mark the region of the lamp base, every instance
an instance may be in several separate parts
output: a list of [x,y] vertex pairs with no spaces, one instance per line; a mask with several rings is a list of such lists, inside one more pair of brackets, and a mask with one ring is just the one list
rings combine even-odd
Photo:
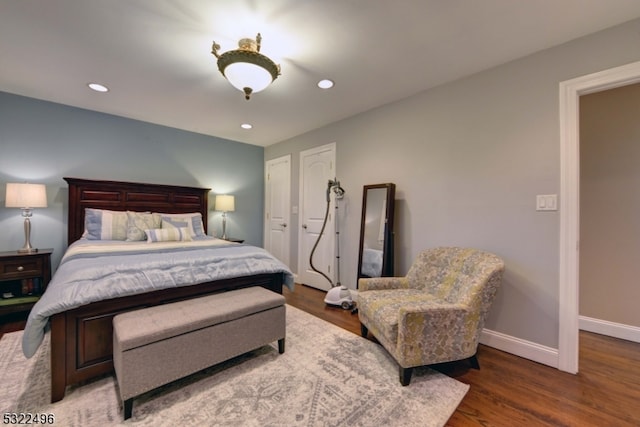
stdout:
[[38,251],[38,249],[36,248],[22,248],[17,250],[18,253],[37,253]]
[[[30,242],[31,226],[29,216],[26,216],[24,222],[25,242],[23,247],[16,252],[21,253],[34,253],[38,252],[38,249],[32,247]],[[28,212],[27,215],[31,215]]]
[[224,240],[227,240],[226,227],[226,212],[223,212],[222,217],[222,237],[220,237]]

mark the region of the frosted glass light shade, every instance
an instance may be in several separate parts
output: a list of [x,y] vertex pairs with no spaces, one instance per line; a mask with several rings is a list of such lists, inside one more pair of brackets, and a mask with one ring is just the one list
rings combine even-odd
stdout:
[[230,83],[236,88],[241,91],[245,91],[245,88],[250,88],[252,93],[256,93],[261,91],[268,87],[272,83],[273,79],[272,75],[264,68],[254,64],[243,62],[239,62],[228,65],[224,71],[225,76]]
[[7,183],[6,188],[6,197],[5,206],[11,208],[21,208],[25,209],[36,208],[43,208],[47,207],[46,187],[42,184],[16,183]]
[[215,202],[215,210],[225,212],[233,212],[235,209],[235,199],[233,195],[216,195]]

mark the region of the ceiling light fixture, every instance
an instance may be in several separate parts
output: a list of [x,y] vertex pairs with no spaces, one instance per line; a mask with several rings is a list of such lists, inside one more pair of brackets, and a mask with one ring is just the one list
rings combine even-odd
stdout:
[[318,82],[318,87],[322,89],[328,89],[333,87],[334,86],[334,82],[332,80],[328,79],[323,79]]
[[241,128],[247,130],[252,129],[253,126],[251,124],[247,123],[243,123],[242,125],[241,123]]
[[241,39],[238,44],[240,48],[220,54],[217,52],[221,48],[214,40],[211,53],[219,60],[217,62],[219,70],[228,81],[236,88],[245,93],[245,99],[249,100],[252,93],[260,92],[270,85],[280,74],[280,66],[276,64],[268,57],[260,53],[262,36],[258,33],[255,40],[247,38]]
[[89,83],[88,86],[91,89],[98,92],[108,92],[109,90],[106,86],[96,83]]

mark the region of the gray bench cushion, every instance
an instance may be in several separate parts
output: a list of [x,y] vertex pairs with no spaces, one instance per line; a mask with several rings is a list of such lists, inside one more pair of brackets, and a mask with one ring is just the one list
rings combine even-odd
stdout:
[[285,298],[281,295],[260,287],[251,287],[197,298],[143,309],[144,315],[138,310],[117,315],[113,320],[114,328],[117,332],[121,351],[128,350],[214,325],[238,319],[251,314],[271,309],[285,304]]

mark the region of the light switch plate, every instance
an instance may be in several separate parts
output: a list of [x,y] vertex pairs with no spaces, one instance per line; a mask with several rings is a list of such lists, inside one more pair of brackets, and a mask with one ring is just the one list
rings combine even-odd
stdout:
[[553,194],[549,195],[536,195],[536,211],[557,211],[557,194]]

